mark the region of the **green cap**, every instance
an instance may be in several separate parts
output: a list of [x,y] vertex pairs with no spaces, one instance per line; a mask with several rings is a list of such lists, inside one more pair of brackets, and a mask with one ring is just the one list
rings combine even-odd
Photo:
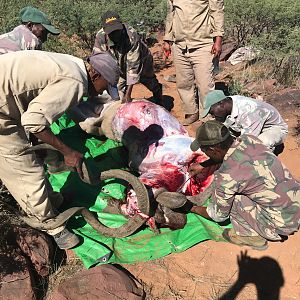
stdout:
[[230,135],[230,133],[227,127],[222,123],[215,120],[211,120],[204,123],[197,129],[196,134],[196,139],[191,143],[190,147],[192,151],[196,151],[197,150],[203,146],[210,146],[218,144],[226,140]]
[[26,6],[28,7],[24,7],[20,12],[21,21],[24,22],[31,22],[40,24],[44,26],[46,30],[50,32],[51,34],[56,35],[60,34],[59,30],[56,29],[51,23],[47,16],[41,11],[31,6]]
[[219,90],[213,90],[209,92],[208,92],[204,98],[204,109],[200,116],[202,118],[206,117],[210,110],[211,106],[227,98],[223,91]]

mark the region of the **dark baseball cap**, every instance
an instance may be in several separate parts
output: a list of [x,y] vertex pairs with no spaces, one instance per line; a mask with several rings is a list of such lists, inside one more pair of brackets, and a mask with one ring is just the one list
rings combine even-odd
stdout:
[[123,29],[123,25],[121,20],[119,14],[113,11],[106,11],[102,16],[101,20],[103,29],[106,34],[110,34],[112,32],[116,30],[121,30]]
[[195,140],[191,143],[190,147],[192,151],[196,151],[197,150],[203,146],[212,146],[220,143],[226,140],[230,135],[230,133],[227,127],[223,124],[222,123],[215,120],[211,120],[204,123],[198,128],[196,132],[196,136]]
[[24,22],[28,22],[37,23],[43,25],[48,32],[54,35],[56,35],[60,34],[60,31],[53,26],[50,21],[48,17],[41,11],[34,7],[30,6],[25,6],[20,12],[21,21]]

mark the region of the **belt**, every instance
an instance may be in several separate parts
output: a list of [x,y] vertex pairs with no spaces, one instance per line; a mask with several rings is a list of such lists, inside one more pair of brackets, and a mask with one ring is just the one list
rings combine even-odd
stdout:
[[192,53],[200,48],[194,48],[190,49],[186,48],[184,49],[182,49],[182,54],[191,53]]

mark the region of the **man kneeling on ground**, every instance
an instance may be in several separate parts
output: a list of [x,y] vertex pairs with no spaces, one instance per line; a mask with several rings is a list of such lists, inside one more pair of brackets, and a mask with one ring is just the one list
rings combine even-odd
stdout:
[[[223,122],[230,130],[235,137],[244,134],[250,134],[258,137],[262,142],[262,143],[275,152],[275,147],[277,147],[283,143],[288,133],[288,126],[275,107],[265,102],[239,95],[231,96],[226,96],[221,90],[215,90],[207,93],[204,100],[204,110],[201,116],[203,118],[210,114],[218,121]],[[281,149],[276,149],[278,151]]]
[[[191,149],[195,151],[200,148],[212,160],[221,164],[220,168],[214,173],[215,179],[207,190],[196,196],[187,198],[198,205],[192,207],[191,211],[220,223],[230,218],[233,228],[224,230],[223,236],[227,241],[239,245],[247,245],[258,250],[263,250],[267,248],[267,241],[280,241],[300,228],[300,185],[275,155],[256,137],[249,135],[244,135],[234,140],[226,126],[214,119],[203,124],[198,128],[195,141],[191,145]],[[211,196],[211,203],[206,207],[200,206],[206,201]]]

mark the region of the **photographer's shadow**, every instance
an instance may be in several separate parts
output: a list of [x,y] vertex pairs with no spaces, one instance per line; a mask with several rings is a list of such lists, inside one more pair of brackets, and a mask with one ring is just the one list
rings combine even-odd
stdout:
[[249,257],[247,254],[247,251],[241,253],[237,260],[238,260],[239,272],[237,281],[233,284],[229,290],[218,299],[223,300],[231,300],[235,299],[245,286],[250,283],[255,284],[257,291],[257,300],[280,300],[280,289],[284,284],[284,279],[282,271],[278,263],[272,258],[266,256],[258,259]]

